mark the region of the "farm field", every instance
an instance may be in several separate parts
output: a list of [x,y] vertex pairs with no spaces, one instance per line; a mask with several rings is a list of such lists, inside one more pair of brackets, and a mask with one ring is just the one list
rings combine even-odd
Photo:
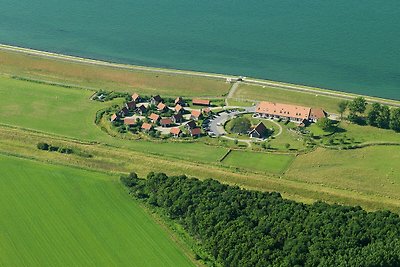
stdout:
[[222,162],[224,164],[230,166],[236,166],[244,169],[249,170],[279,174],[283,173],[289,166],[294,159],[294,155],[284,154],[261,153],[253,152],[232,151]]
[[90,65],[82,63],[69,62],[30,55],[24,55],[8,51],[0,50],[1,65],[0,66],[0,73],[38,80],[58,82],[64,84],[72,84],[83,87],[126,92],[138,92],[144,94],[159,94],[167,96],[175,96],[179,95],[190,96],[198,96],[219,97],[227,93],[230,87],[226,81],[209,78],[170,74],[147,71],[131,70],[125,70],[116,68]]
[[152,218],[133,200],[128,196],[115,177],[100,173],[53,165],[22,159],[0,155],[1,182],[0,195],[0,266],[133,266],[189,266],[193,265],[162,227],[154,222]]

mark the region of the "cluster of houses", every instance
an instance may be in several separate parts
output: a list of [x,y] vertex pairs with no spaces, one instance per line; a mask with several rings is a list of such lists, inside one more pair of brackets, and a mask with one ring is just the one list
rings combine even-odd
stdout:
[[[183,129],[186,129],[189,135],[193,137],[197,137],[201,135],[202,131],[200,127],[198,127],[196,121],[208,116],[211,112],[210,105],[210,100],[202,99],[192,99],[192,104],[195,105],[205,106],[204,109],[190,109],[182,97],[178,97],[175,99],[173,107],[168,107],[160,96],[160,95],[153,96],[148,100],[144,100],[135,92],[131,97],[131,100],[119,111],[111,116],[111,123],[121,119],[125,125],[132,126],[137,124],[138,116],[146,119],[147,122],[143,122],[140,129],[144,132],[149,132],[160,126],[162,127],[163,133],[168,133],[175,137],[179,137],[183,135]],[[156,112],[150,107],[156,107]],[[129,116],[133,112],[135,116]],[[169,115],[163,117],[162,115]]]

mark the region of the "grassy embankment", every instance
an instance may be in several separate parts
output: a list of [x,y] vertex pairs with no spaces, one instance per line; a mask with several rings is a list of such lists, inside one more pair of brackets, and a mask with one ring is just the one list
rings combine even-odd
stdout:
[[1,182],[0,195],[0,266],[132,266],[132,264],[140,266],[194,266],[164,229],[134,201],[126,194],[115,176],[62,166],[57,166],[0,155]]
[[[273,190],[282,192],[284,196],[297,200],[312,201],[317,199],[348,204],[360,204],[369,209],[386,208],[398,211],[400,206],[400,196],[393,194],[387,196],[386,188],[396,189],[399,193],[400,179],[397,165],[392,156],[398,154],[399,147],[372,147],[348,151],[334,151],[320,149],[305,155],[298,155],[291,164],[284,174],[279,176],[266,166],[273,164],[267,154],[256,154],[266,160],[261,163],[262,168],[251,168],[253,160],[244,153],[242,161],[226,159],[225,163],[218,160],[227,152],[225,148],[209,146],[200,143],[188,144],[167,143],[161,144],[146,142],[120,140],[109,136],[96,127],[93,122],[94,115],[93,111],[100,109],[104,104],[87,100],[91,92],[20,81],[3,78],[0,84],[1,94],[7,96],[1,99],[0,122],[49,133],[47,135],[39,134],[35,135],[28,130],[1,128],[2,139],[0,143],[1,152],[6,153],[12,151],[18,155],[61,164],[77,165],[86,168],[93,168],[105,171],[124,172],[135,170],[146,172],[153,170],[157,171],[161,169],[170,174],[180,174],[184,173],[202,178],[214,177],[224,182],[265,190]],[[98,145],[72,144],[94,152],[95,157],[91,159],[82,159],[73,155],[57,155],[35,150],[36,141],[58,140],[54,134],[82,140],[97,141]],[[57,95],[62,98],[75,97],[65,102],[69,104],[64,106],[63,101],[48,110],[47,106]],[[315,180],[311,174],[317,170],[323,170],[323,183]],[[380,131],[385,131],[385,135],[378,134],[385,139],[397,138],[392,131],[375,129]],[[314,157],[320,161],[319,167],[314,167],[307,157]],[[363,180],[371,185],[372,190],[357,182],[353,183],[348,180]],[[351,177],[338,175],[337,168],[344,172],[353,173]],[[378,168],[369,162],[385,162],[384,167]],[[47,108],[46,117],[36,115]],[[364,127],[351,125],[356,128],[362,133]],[[350,158],[360,158],[350,164]],[[71,143],[70,138],[62,138],[66,142]],[[374,136],[375,128],[371,130],[370,136]],[[68,124],[68,129],[62,127],[63,123]],[[352,172],[361,168],[364,172]],[[23,112],[26,107],[30,112]],[[382,187],[374,186],[383,183]],[[15,92],[6,94],[9,90]],[[21,111],[15,113],[11,110]],[[388,176],[386,180],[381,178]]]

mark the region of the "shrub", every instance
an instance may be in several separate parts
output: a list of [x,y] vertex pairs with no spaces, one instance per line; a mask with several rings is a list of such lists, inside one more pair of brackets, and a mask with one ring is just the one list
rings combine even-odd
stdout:
[[50,145],[46,143],[42,142],[40,142],[37,144],[37,148],[41,150],[49,150]]

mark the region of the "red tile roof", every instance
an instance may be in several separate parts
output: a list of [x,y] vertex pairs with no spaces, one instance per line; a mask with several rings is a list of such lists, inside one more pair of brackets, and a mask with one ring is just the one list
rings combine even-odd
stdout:
[[148,123],[143,123],[142,127],[141,128],[146,130],[150,130],[152,127],[152,125]]
[[183,102],[183,101],[182,97],[178,97],[176,98],[174,103],[177,104],[179,104]]
[[115,121],[118,117],[116,114],[113,114],[111,117],[111,122]]
[[192,110],[191,112],[191,116],[196,117],[194,118],[199,118],[200,117],[202,113],[201,114],[201,110]]
[[256,108],[256,112],[265,114],[274,115],[285,117],[289,117],[299,119],[309,119],[311,108],[307,107],[293,105],[287,104],[276,103],[263,101],[258,104]]
[[181,131],[178,127],[173,127],[175,128],[171,128],[170,131],[171,134],[178,135],[182,132]]
[[175,110],[178,112],[184,109],[183,108],[180,104],[179,105],[178,103],[175,107]]
[[194,128],[190,130],[190,132],[192,136],[196,135],[200,135],[201,133],[201,129],[199,128]]
[[163,125],[169,125],[173,123],[171,119],[169,118],[164,118],[160,120],[160,124]]
[[152,113],[149,117],[151,120],[156,121],[158,120],[160,116],[158,114]]
[[136,123],[136,119],[133,117],[125,117],[124,120],[124,124],[127,125],[132,125]]
[[133,95],[131,96],[133,101],[135,101],[140,97],[137,93],[133,93],[135,94],[131,94]]
[[165,109],[166,107],[166,105],[164,103],[160,102],[157,106],[158,109],[161,110]]
[[210,100],[202,99],[192,99],[192,104],[195,105],[208,105],[206,106],[210,105]]
[[327,114],[323,109],[319,108],[311,108],[310,117],[311,118],[317,120],[327,116]]

